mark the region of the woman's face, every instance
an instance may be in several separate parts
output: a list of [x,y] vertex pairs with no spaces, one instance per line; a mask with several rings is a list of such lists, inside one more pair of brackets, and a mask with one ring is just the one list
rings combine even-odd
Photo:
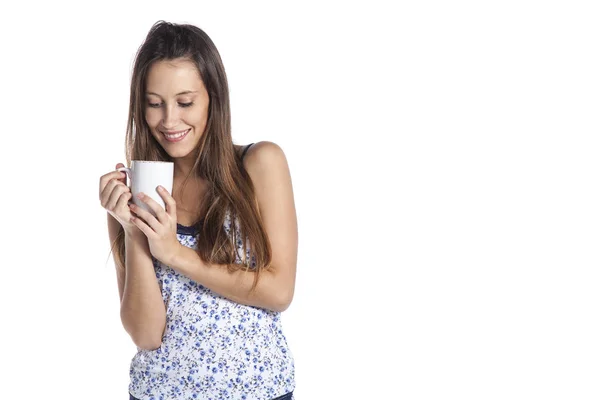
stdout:
[[183,158],[191,154],[199,142],[207,123],[209,101],[209,97],[195,64],[188,60],[179,59],[158,61],[152,64],[148,73],[146,85],[145,119],[153,135],[169,155],[173,158]]

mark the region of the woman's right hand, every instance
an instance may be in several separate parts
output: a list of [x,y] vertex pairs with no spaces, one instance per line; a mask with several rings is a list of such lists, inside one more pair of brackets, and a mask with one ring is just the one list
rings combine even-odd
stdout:
[[[134,229],[139,229],[130,221],[132,216],[128,203],[132,196],[131,190],[126,183],[127,176],[124,172],[114,171],[103,175],[100,179],[99,196],[102,207],[106,209],[109,214],[119,222],[126,231],[130,231]],[[124,167],[123,163],[116,164],[116,169]]]

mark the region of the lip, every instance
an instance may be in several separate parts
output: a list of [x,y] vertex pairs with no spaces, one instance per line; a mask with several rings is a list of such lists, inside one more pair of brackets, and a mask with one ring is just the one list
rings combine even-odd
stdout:
[[179,133],[184,132],[190,129],[188,128],[186,129],[185,129],[177,131],[163,131],[161,130],[162,133],[170,134],[170,135]]
[[[172,142],[178,142],[184,139],[191,130],[191,128],[188,128],[188,129],[176,131],[161,131],[161,132],[167,141]],[[172,135],[173,134],[181,133],[183,132],[187,132],[187,133],[180,137],[175,139],[171,139],[166,136],[166,134]]]

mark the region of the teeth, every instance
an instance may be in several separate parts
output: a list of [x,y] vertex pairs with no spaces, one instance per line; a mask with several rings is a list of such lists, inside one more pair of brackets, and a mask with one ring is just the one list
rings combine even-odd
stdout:
[[172,139],[176,139],[180,137],[181,137],[186,134],[189,130],[187,130],[183,132],[177,134],[171,135],[164,133],[163,133],[167,138]]

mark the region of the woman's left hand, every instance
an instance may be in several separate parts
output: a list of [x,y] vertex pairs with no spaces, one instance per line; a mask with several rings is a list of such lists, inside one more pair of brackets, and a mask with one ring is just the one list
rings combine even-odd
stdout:
[[130,204],[130,209],[133,214],[132,223],[136,225],[147,237],[150,251],[152,256],[164,264],[168,265],[181,246],[181,244],[177,238],[177,224],[176,203],[173,197],[162,186],[158,186],[157,190],[166,205],[166,210],[152,198],[142,193],[138,193],[138,198],[146,204],[156,214],[156,218],[153,214],[134,204]]

